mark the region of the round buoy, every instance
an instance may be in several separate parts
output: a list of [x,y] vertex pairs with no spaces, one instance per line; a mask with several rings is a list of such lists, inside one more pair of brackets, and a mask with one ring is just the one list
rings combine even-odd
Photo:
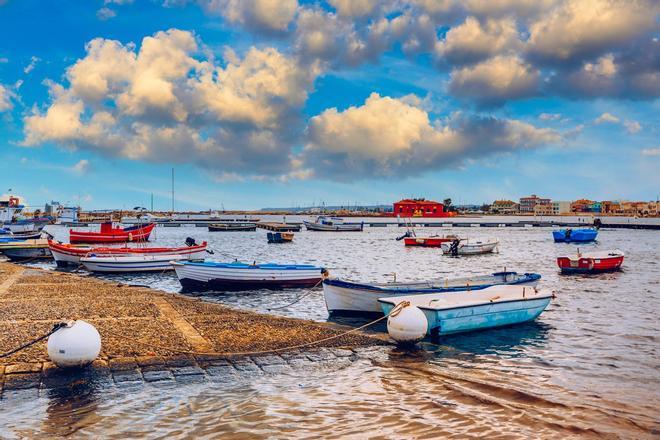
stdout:
[[387,329],[390,336],[396,341],[400,343],[414,343],[424,338],[427,332],[428,322],[423,312],[417,306],[408,306],[403,308],[397,313],[389,316],[387,322]]
[[48,338],[47,345],[48,354],[51,360],[59,367],[74,367],[87,365],[95,360],[99,354],[101,349],[101,338],[99,333],[94,326],[82,320],[69,322],[66,327],[61,328],[54,333]]

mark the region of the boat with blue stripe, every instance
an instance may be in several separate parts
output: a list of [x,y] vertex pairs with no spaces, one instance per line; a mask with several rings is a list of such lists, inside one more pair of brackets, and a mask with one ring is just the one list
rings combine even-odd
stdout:
[[591,242],[596,240],[598,234],[598,230],[593,228],[587,228],[575,229],[567,228],[553,231],[553,237],[555,242]]
[[176,261],[185,261],[194,258],[194,254],[159,254],[155,255],[143,254],[136,254],[118,255],[116,254],[98,255],[91,254],[79,259],[79,262],[88,270],[92,272],[118,273],[139,272],[160,272],[174,269],[172,263]]

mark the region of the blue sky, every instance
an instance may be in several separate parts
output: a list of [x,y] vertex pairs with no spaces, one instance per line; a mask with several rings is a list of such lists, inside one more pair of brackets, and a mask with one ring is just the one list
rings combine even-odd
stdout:
[[51,200],[81,205],[85,209],[148,207],[153,192],[156,210],[170,208],[170,172],[175,167],[177,209],[249,209],[316,204],[390,203],[408,195],[478,204],[535,193],[557,199],[655,199],[660,191],[660,35],[658,2],[603,0],[504,0],[499,2],[402,0],[329,0],[325,2],[299,2],[295,0],[104,0],[44,2],[29,0],[0,0],[0,105],[0,195],[10,188],[35,207]]

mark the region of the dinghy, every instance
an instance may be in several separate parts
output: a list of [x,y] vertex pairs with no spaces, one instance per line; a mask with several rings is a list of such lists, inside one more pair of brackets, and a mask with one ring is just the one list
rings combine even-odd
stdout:
[[303,222],[307,230],[314,231],[331,231],[338,232],[363,231],[364,222],[357,224],[346,224],[343,219],[335,217],[318,216],[314,222],[304,221]]
[[546,308],[554,296],[553,292],[546,290],[538,290],[534,287],[499,285],[475,291],[464,291],[451,294],[436,293],[432,294],[388,297],[378,299],[384,313],[387,314],[401,302],[406,301],[412,306],[420,309],[426,318],[427,334],[434,336],[444,335],[485,329],[522,323],[536,319]]
[[113,228],[112,222],[106,222],[101,224],[100,231],[96,232],[88,231],[82,231],[70,230],[70,243],[116,243],[135,242],[148,241],[150,234],[156,225],[155,223],[133,226],[125,228]]
[[590,242],[596,240],[598,234],[598,230],[592,228],[574,229],[566,228],[568,229],[564,229],[553,231],[553,237],[555,242]]
[[207,229],[211,232],[230,231],[256,231],[256,223],[218,223],[216,224],[210,224]]
[[451,242],[459,238],[454,235],[448,235],[446,236],[440,236],[418,237],[408,237],[404,238],[404,242],[405,246],[435,247],[441,247],[441,244]]
[[248,290],[264,288],[269,289],[312,287],[317,286],[328,273],[325,269],[311,265],[285,265],[269,263],[265,264],[248,264],[240,262],[225,263],[219,262],[207,261],[205,262],[172,262],[174,268],[184,290]]
[[267,237],[268,243],[285,243],[292,242],[294,237],[294,233],[280,232],[268,232]]
[[580,253],[579,248],[577,254],[572,256],[561,256],[557,258],[557,263],[562,273],[594,273],[611,271],[615,271],[620,269],[624,259],[624,253],[619,250],[602,251],[600,252]]
[[32,240],[25,240],[12,242],[0,243],[0,252],[8,258],[12,260],[45,259],[53,258],[48,247],[48,241],[44,239],[34,239]]
[[165,254],[119,255],[91,255],[80,258],[80,263],[88,270],[94,272],[117,273],[142,272],[160,272],[168,270],[173,270],[172,263],[176,261],[185,261],[190,260],[189,256],[184,254]]
[[49,240],[48,245],[58,266],[63,266],[69,264],[78,265],[81,258],[91,254],[100,255],[183,255],[188,259],[194,260],[205,258],[206,254],[211,252],[207,250],[207,242],[205,241],[200,244],[196,244],[194,239],[187,237],[185,246],[177,247],[146,247],[142,246],[138,247],[134,246],[114,247],[95,247],[84,245],[79,245],[65,244]]
[[491,253],[495,250],[499,242],[497,239],[457,239],[450,242],[441,243],[443,254],[456,256],[459,255],[473,255]]
[[416,295],[434,293],[449,293],[467,290],[478,290],[500,284],[523,285],[534,287],[542,277],[535,273],[521,273],[504,271],[487,275],[448,279],[438,279],[420,282],[398,282],[371,284],[353,282],[336,279],[326,279],[323,283],[323,289],[326,306],[329,313],[381,313],[381,308],[378,303],[378,298],[386,296],[390,297]]

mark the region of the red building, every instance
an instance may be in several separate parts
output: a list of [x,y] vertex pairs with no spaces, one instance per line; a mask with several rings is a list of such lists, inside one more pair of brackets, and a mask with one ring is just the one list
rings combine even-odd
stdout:
[[405,217],[449,217],[453,213],[445,212],[443,203],[422,199],[405,199],[398,202],[395,202],[393,206],[394,210],[394,216]]

